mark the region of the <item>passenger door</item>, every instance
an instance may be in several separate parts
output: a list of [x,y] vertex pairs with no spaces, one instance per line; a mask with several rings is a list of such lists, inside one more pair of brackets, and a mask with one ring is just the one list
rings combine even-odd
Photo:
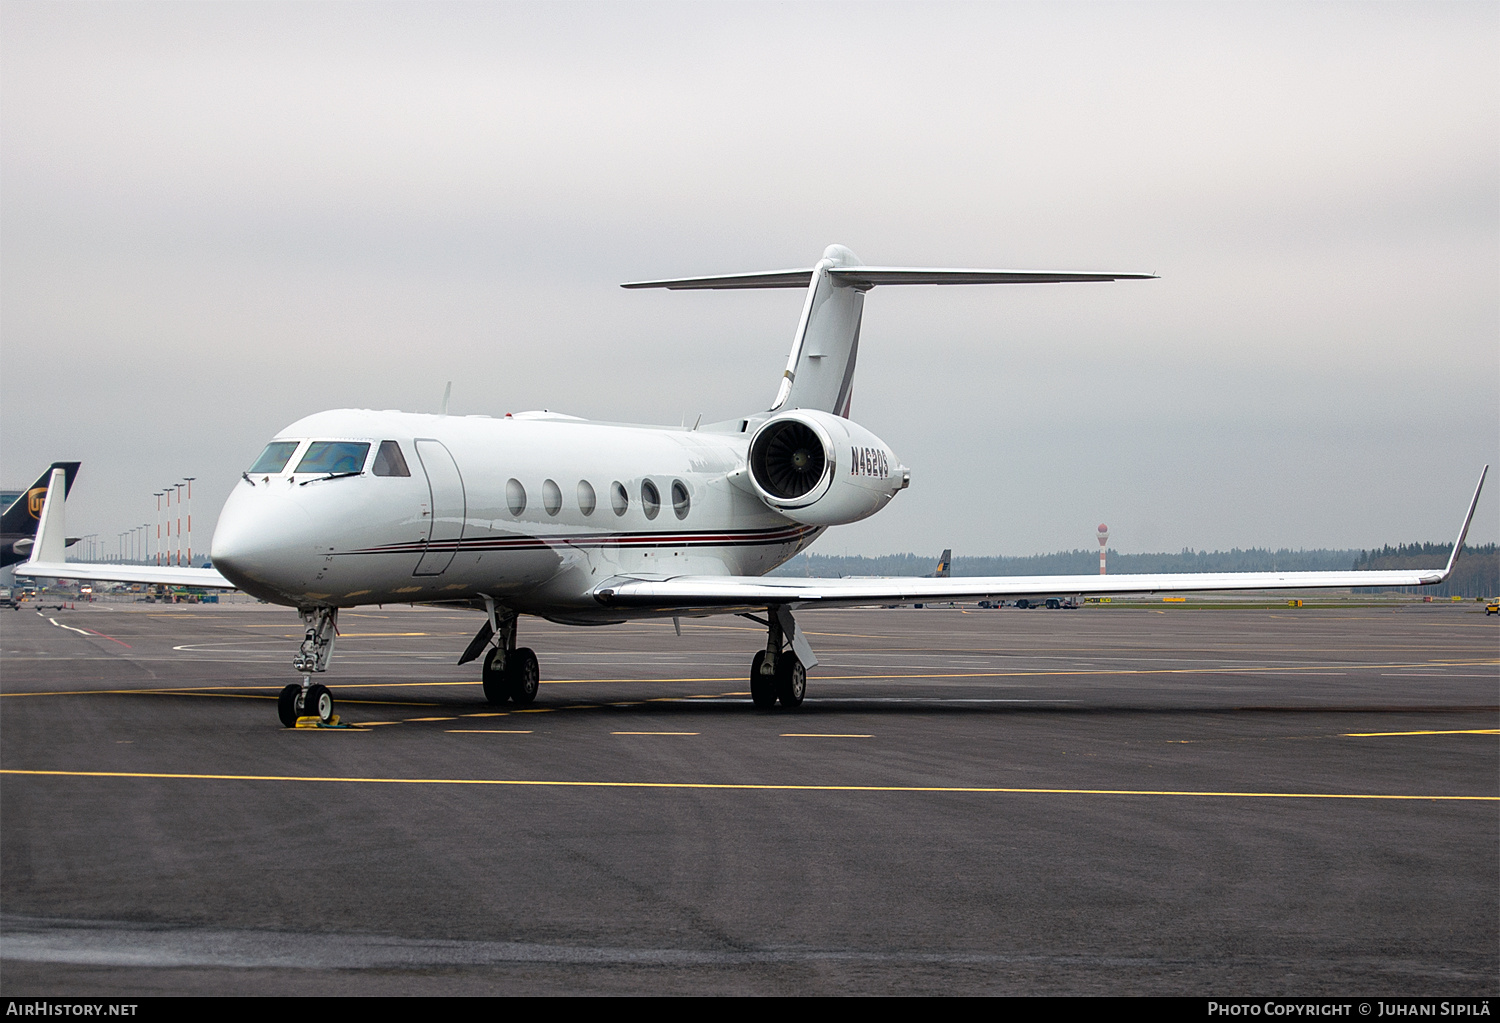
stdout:
[[466,508],[466,497],[462,478],[453,456],[442,443],[434,439],[417,439],[414,445],[427,479],[431,497],[430,525],[426,548],[414,572],[415,576],[435,576],[443,573],[456,555],[464,531]]

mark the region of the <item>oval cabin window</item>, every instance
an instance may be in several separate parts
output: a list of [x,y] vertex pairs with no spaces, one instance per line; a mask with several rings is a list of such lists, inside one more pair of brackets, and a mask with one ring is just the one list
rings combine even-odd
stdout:
[[527,500],[525,488],[517,479],[511,477],[506,486],[507,504],[512,515],[518,517],[525,511]]

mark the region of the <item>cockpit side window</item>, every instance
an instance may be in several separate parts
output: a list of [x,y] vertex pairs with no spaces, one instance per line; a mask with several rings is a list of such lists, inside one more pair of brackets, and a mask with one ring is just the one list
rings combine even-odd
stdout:
[[380,443],[373,465],[373,475],[378,476],[409,477],[411,474],[398,442],[391,440],[385,440]]
[[296,473],[357,473],[363,470],[365,459],[370,447],[369,443],[337,441],[312,442],[296,469]]
[[273,474],[280,473],[299,445],[301,441],[272,441],[263,451],[248,472],[260,474]]

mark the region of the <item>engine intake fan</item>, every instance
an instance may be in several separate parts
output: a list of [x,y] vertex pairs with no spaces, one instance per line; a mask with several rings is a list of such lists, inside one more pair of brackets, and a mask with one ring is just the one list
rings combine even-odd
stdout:
[[822,482],[828,465],[824,441],[810,425],[798,419],[786,419],[768,424],[756,437],[750,452],[750,466],[756,482],[769,494],[781,501],[794,501],[810,493]]

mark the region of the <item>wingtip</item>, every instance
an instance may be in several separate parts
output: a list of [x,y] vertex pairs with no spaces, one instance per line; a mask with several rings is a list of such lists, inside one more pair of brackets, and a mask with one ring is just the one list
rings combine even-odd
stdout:
[[1445,581],[1452,573],[1455,567],[1466,538],[1467,533],[1471,525],[1490,465],[1486,463],[1483,468],[1457,538],[1451,552],[1449,561],[1439,581]]

